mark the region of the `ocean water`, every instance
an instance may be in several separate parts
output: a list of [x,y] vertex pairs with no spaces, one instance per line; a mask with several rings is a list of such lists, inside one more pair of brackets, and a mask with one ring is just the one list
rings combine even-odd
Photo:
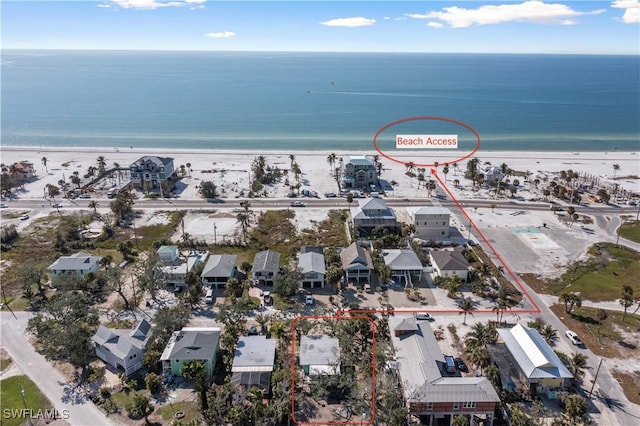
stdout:
[[[464,123],[479,132],[482,150],[600,151],[640,149],[640,62],[637,56],[435,54],[160,52],[71,51],[3,51],[1,59],[1,144],[58,147],[77,146],[155,148],[275,150],[371,150],[374,134],[388,123],[410,117],[443,117]],[[476,146],[476,137],[466,128],[447,121],[423,119],[396,124],[383,131],[376,142],[386,153],[395,151],[395,134],[459,134],[461,151]]]

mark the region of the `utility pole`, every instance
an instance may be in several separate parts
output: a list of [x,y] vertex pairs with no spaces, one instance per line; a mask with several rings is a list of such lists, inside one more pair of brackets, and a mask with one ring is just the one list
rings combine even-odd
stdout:
[[217,244],[217,239],[216,230],[217,228],[215,222],[213,227],[214,229],[214,244]]
[[600,359],[596,373],[596,374],[593,380],[592,386],[589,393],[589,397],[591,398],[592,393],[595,386],[602,362],[603,362],[603,358],[600,358]]

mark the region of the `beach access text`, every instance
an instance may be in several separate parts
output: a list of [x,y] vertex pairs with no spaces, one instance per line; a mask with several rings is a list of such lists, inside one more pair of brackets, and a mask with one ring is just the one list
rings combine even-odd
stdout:
[[458,135],[396,135],[396,148],[399,149],[428,148],[438,148],[449,149],[458,147]]

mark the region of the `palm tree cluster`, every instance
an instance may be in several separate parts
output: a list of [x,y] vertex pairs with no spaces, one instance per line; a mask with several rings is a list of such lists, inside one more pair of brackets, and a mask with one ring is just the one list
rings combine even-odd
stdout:
[[498,335],[494,324],[490,323],[477,323],[472,326],[471,331],[466,335],[464,340],[465,344],[465,355],[468,361],[480,369],[482,374],[483,369],[490,365],[491,359],[488,351],[486,347],[489,344],[494,344],[497,340]]

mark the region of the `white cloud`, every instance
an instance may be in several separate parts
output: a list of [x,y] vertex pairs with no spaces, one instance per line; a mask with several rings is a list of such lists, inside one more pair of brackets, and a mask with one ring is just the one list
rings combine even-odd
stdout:
[[238,35],[234,32],[229,31],[225,31],[223,32],[208,33],[204,36],[207,37],[216,39],[225,38],[232,38]]
[[551,4],[536,0],[532,0],[517,4],[487,5],[481,6],[476,9],[468,9],[455,6],[446,7],[439,11],[434,11],[423,14],[406,14],[409,18],[420,19],[438,19],[445,22],[455,28],[462,28],[474,25],[484,25],[497,24],[516,21],[543,24],[559,24],[564,25],[577,23],[573,18],[584,15],[605,13],[603,9],[586,12],[577,11],[566,5],[557,3]]
[[611,7],[625,10],[622,18],[622,22],[630,24],[635,23],[640,23],[640,0],[616,0],[612,2]]
[[98,7],[110,7],[111,5],[127,9],[145,9],[150,10],[165,7],[183,7],[187,6],[192,8],[197,7],[202,7],[202,4],[206,2],[206,0],[108,0],[108,3],[98,4]]
[[432,28],[442,28],[443,26],[443,24],[438,22],[431,21],[427,23],[427,27],[428,26]]
[[353,27],[370,26],[375,24],[376,20],[362,17],[352,17],[350,18],[342,18],[334,19],[320,23],[320,25],[338,27]]

